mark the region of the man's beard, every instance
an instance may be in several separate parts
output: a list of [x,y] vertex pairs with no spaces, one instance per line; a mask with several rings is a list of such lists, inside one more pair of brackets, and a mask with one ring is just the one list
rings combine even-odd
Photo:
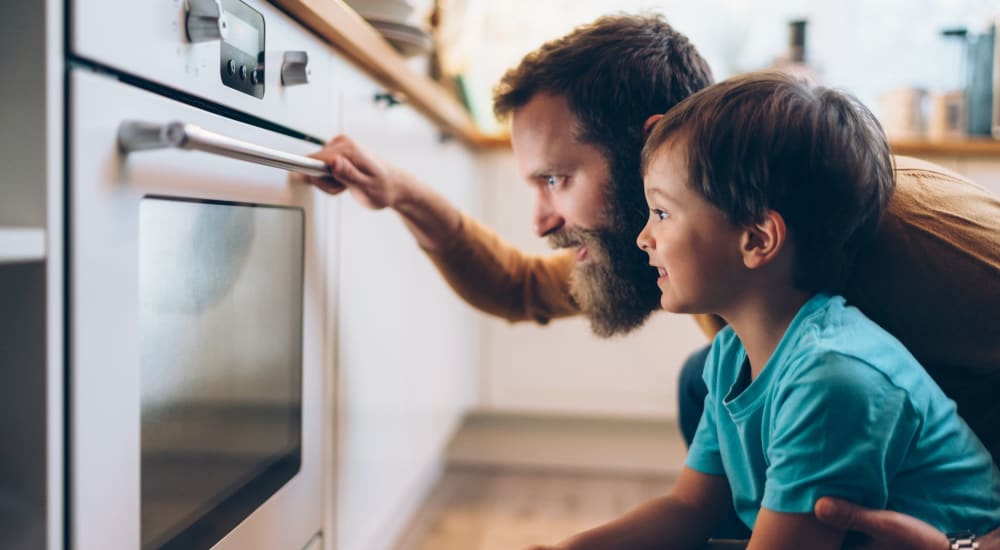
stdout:
[[555,248],[563,248],[585,246],[589,260],[577,264],[570,277],[570,294],[590,321],[592,332],[601,337],[623,335],[642,325],[651,312],[659,308],[660,292],[655,283],[655,270],[649,266],[647,255],[636,246],[636,238],[641,228],[641,219],[630,223],[627,215],[612,206],[609,228],[591,229],[565,227],[549,235],[549,242]]

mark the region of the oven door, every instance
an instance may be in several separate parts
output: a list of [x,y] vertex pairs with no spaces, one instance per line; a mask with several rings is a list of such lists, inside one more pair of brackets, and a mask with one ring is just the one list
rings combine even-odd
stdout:
[[300,549],[320,531],[322,522],[322,350],[324,287],[322,272],[325,229],[321,194],[310,187],[290,182],[286,171],[199,151],[161,150],[121,153],[118,143],[119,127],[131,119],[161,124],[177,120],[272,149],[302,155],[319,148],[313,143],[224,118],[94,73],[76,69],[71,78],[69,209],[70,247],[70,490],[72,547],[79,549],[178,548]]

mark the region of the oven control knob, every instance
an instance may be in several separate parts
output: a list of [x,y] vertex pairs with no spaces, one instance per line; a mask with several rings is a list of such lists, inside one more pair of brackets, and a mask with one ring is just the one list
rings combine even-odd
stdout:
[[281,70],[281,81],[284,86],[292,86],[308,83],[311,75],[311,69],[308,65],[308,54],[304,51],[287,51],[284,54]]
[[194,43],[218,40],[224,40],[228,32],[228,22],[221,4],[221,0],[186,0],[186,31],[188,40]]

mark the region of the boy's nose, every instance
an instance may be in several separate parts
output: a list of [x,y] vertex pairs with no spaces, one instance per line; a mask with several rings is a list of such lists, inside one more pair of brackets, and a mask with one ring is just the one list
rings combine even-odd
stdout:
[[648,233],[648,223],[646,227],[645,225],[637,238],[636,243],[639,248],[647,253],[650,252],[651,242]]

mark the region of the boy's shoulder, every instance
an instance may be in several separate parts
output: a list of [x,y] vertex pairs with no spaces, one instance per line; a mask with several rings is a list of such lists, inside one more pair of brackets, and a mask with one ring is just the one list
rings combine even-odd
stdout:
[[[920,364],[899,341],[839,295],[817,294],[805,303],[791,323],[768,364],[768,369],[773,369],[779,377],[789,379],[823,377],[828,375],[837,376],[836,372],[809,372],[815,369],[830,369],[857,374],[856,370],[868,370],[873,376],[892,378],[896,372],[910,370]],[[727,325],[714,338],[706,368],[706,381],[720,374],[729,379],[738,371],[745,357],[745,348],[732,327]]]
[[791,341],[782,343],[775,358],[787,375],[811,378],[839,377],[847,373],[852,377],[857,377],[860,372],[866,372],[875,379],[894,380],[899,373],[919,369],[919,364],[909,351],[893,336],[840,296],[826,296],[816,299],[812,309],[796,327],[789,327],[796,332],[785,336]]
[[896,339],[857,308],[847,303],[844,297],[837,295],[817,294],[804,305],[788,329],[780,347],[789,348],[799,354],[816,354],[839,353],[864,357],[872,353],[880,353],[890,350],[906,350]]

